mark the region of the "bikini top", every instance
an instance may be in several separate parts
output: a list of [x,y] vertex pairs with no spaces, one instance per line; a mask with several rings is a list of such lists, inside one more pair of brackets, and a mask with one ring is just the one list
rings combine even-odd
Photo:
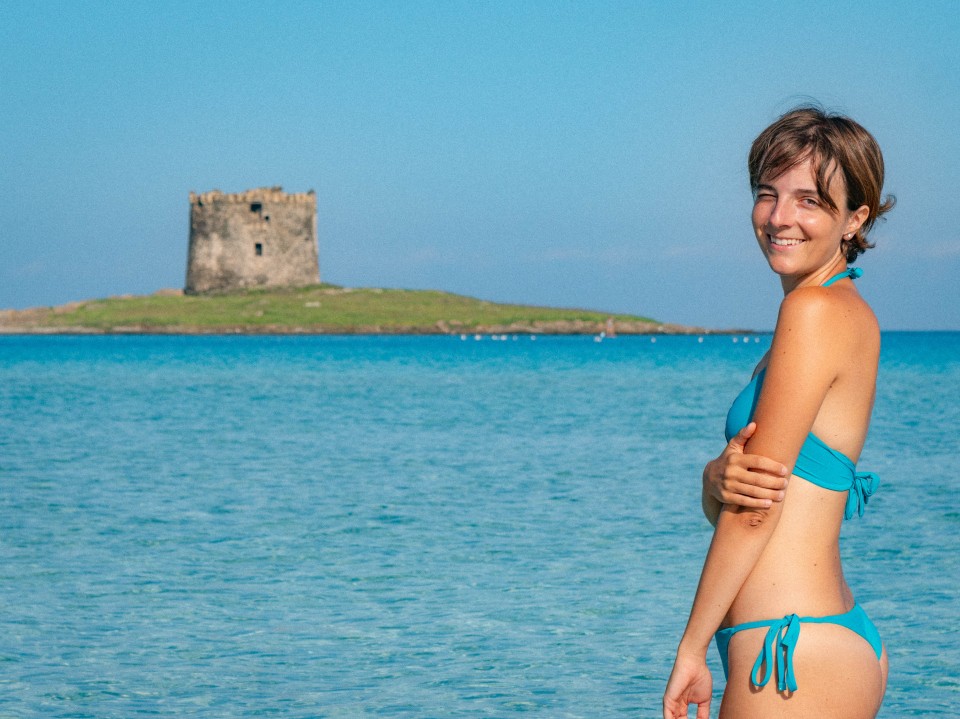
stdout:
[[[855,463],[844,454],[832,448],[811,432],[803,443],[792,473],[826,489],[834,491],[849,491],[844,514],[845,519],[850,519],[855,514],[862,516],[867,503],[879,486],[879,479],[873,472],[857,473]],[[742,428],[751,421],[760,395],[766,368],[758,372],[738,395],[731,406],[726,419],[725,435],[728,442]],[[827,286],[844,277],[855,279],[863,273],[858,267],[849,269],[831,278],[822,286]]]

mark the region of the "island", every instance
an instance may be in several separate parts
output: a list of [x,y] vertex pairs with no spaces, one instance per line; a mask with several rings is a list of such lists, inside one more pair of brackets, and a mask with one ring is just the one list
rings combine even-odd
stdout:
[[145,296],[123,296],[68,303],[60,306],[0,311],[0,334],[462,334],[603,334],[607,336],[635,334],[704,334],[740,332],[744,330],[719,331],[660,322],[646,317],[597,311],[497,303],[436,290],[353,288],[325,283],[287,288],[255,288],[187,295],[180,289],[161,290]]

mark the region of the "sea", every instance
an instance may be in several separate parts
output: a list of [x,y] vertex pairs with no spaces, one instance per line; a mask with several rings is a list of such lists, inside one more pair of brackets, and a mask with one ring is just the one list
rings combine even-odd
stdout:
[[[724,413],[770,343],[770,335],[579,337],[467,336],[0,336],[0,717],[554,717],[655,717],[711,535],[699,508],[700,468],[723,449]],[[882,478],[863,518],[844,523],[841,549],[849,585],[879,628],[890,655],[890,683],[880,717],[958,716],[960,703],[960,509],[957,498],[960,426],[960,333],[885,333],[872,429],[859,465]],[[716,653],[710,651],[717,700],[724,684]]]

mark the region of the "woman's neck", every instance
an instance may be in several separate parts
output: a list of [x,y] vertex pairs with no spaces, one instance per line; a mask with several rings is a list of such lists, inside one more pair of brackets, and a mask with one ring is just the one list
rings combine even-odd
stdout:
[[847,266],[845,258],[838,253],[836,258],[817,269],[806,274],[795,276],[788,276],[780,275],[781,283],[783,290],[785,296],[794,290],[802,287],[815,286],[819,286],[835,275],[845,270]]

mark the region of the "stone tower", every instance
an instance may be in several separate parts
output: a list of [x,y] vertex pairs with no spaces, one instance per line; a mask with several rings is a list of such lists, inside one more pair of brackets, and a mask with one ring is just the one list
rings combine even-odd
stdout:
[[234,194],[226,194],[216,190],[200,194],[190,193],[190,233],[185,294],[253,287],[282,286],[300,286],[319,283],[316,213],[316,196],[312,190],[306,193],[287,194],[279,187],[254,189]]

